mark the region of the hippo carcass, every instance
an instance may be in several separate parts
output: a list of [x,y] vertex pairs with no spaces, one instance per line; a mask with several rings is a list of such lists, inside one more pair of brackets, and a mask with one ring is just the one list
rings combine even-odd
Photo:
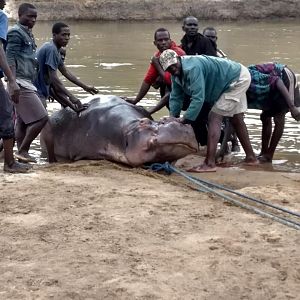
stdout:
[[193,131],[191,125],[184,125],[174,121],[165,123],[153,121],[147,111],[140,107],[131,104],[116,96],[101,95],[91,100],[87,109],[80,113],[79,115],[70,109],[63,109],[54,113],[49,119],[53,128],[54,142],[54,149],[55,155],[69,160],[92,159],[105,159],[119,162],[127,164],[131,166],[139,166],[146,163],[172,161],[183,157],[189,154],[197,151],[198,145]]

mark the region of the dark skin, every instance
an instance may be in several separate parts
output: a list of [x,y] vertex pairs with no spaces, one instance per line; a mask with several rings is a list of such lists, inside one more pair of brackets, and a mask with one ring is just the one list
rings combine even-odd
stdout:
[[[262,128],[262,144],[261,151],[258,158],[261,162],[272,162],[273,157],[277,146],[282,136],[284,131],[285,121],[285,112],[281,112],[283,113],[279,113],[272,117],[263,113],[261,114]],[[281,95],[282,95],[286,102],[288,106],[292,116],[296,121],[300,121],[300,113],[290,98],[288,91],[282,80],[279,78],[276,82],[276,88]],[[272,118],[274,123],[274,129],[272,132]]]
[[[51,83],[57,94],[59,94],[61,98],[69,99],[68,103],[72,103],[74,105],[67,105],[71,108],[77,112],[83,111],[86,107],[82,105],[79,99],[78,99],[71,93],[65,88],[62,82],[59,78],[56,70],[48,69],[49,74],[49,78]],[[89,93],[93,95],[98,93],[98,91],[95,87],[86,85],[82,82],[65,67],[65,65],[59,66],[59,70],[63,76],[76,85],[82,88]],[[70,39],[70,27],[63,27],[60,33],[57,34],[53,33],[53,42],[56,46],[59,51],[62,47],[66,47]]]
[[[162,52],[167,49],[171,48],[171,42],[170,35],[168,31],[160,31],[158,32],[157,32],[155,37],[154,44],[160,52]],[[139,91],[135,99],[134,100],[128,99],[125,100],[133,104],[137,104],[141,99],[143,99],[148,92],[151,86],[150,84],[144,81],[143,81]],[[157,57],[152,57],[151,61],[158,72],[160,77],[160,79],[163,83],[164,73],[164,72],[160,65],[159,61]]]
[[[208,119],[208,136],[207,151],[205,159],[203,164],[198,166],[193,167],[191,171],[198,172],[211,172],[216,170],[215,160],[218,141],[219,141],[221,132],[221,127],[223,116],[211,111],[210,111]],[[244,122],[243,113],[240,113],[233,116],[231,121],[235,129],[246,155],[245,162],[248,164],[256,164],[257,162],[255,155],[252,148],[246,126]],[[181,64],[180,59],[177,59],[177,63],[172,65],[167,69],[173,76],[182,77],[182,68]],[[179,118],[176,118],[177,121],[184,124],[191,122],[183,117]]]
[[[63,107],[69,107],[76,112],[79,113],[87,108],[87,105],[83,105],[79,99],[66,89],[62,82],[59,78],[56,70],[48,68],[48,72],[49,78],[51,85],[51,97],[58,101]],[[61,65],[59,68],[60,73],[71,82],[80,87],[89,93],[93,95],[98,93],[98,91],[95,87],[86,85],[82,82],[65,67],[65,65]],[[60,51],[66,47],[70,39],[70,27],[63,27],[59,33],[53,33],[53,42],[59,51]],[[49,163],[57,162],[54,152],[53,134],[51,126],[49,122],[48,122],[43,130],[47,132],[47,134],[44,140],[46,145]]]
[[189,42],[188,45],[190,47],[194,40],[197,35],[198,31],[198,19],[192,16],[185,18],[183,24],[182,29],[186,34]]
[[[14,141],[14,137],[9,139],[4,139],[2,140],[4,152],[4,170],[11,172],[27,172],[29,168],[25,165],[19,163],[15,161],[13,153]],[[7,62],[5,53],[3,48],[2,41],[0,43],[0,67],[3,71],[7,78],[8,82],[7,86],[10,96],[11,100],[16,103],[18,103],[19,93],[20,89],[15,80],[15,78]],[[7,2],[0,0],[0,9],[2,10]],[[0,80],[1,87],[3,87],[2,81]]]
[[[30,156],[28,152],[31,144],[33,140],[37,137],[40,132],[45,125],[49,117],[45,117],[31,124],[26,124],[22,121],[18,119],[16,126],[16,137],[18,148],[18,153],[15,155],[21,160],[25,162],[35,162],[35,159]],[[27,8],[27,10],[19,16],[19,23],[31,29],[34,27],[37,17],[37,10],[34,8]],[[16,74],[16,65],[11,65],[10,67],[13,73]]]

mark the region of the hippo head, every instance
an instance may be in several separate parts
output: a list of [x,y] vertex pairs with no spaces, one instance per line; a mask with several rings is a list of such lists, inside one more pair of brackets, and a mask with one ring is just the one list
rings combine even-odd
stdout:
[[125,155],[130,165],[137,166],[147,163],[173,161],[192,153],[196,152],[198,148],[198,144],[195,137],[194,132],[191,126],[182,124],[175,121],[170,121],[166,123],[160,122],[156,122],[146,118],[142,118],[129,125],[126,135],[126,148]]

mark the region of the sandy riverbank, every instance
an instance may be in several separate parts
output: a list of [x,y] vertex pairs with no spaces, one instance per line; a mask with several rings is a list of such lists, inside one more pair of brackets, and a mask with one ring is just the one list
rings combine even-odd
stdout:
[[[0,230],[1,237],[0,252],[0,299],[227,299],[296,299],[300,293],[300,236],[298,231],[223,202],[217,197],[201,193],[190,188],[185,180],[175,175],[168,176],[156,174],[140,169],[131,169],[104,161],[81,161],[73,164],[60,164],[35,168],[33,173],[26,175],[4,175],[1,171]],[[245,171],[238,168],[221,169],[215,174],[206,174],[201,177],[229,186],[234,189],[292,209],[300,211],[299,194],[300,174],[258,171]]]

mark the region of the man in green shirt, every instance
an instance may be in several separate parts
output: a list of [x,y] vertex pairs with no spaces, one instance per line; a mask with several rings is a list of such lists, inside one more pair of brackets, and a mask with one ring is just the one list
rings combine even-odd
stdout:
[[[190,171],[197,172],[212,172],[216,171],[215,159],[218,141],[220,136],[221,129],[221,125],[223,117],[232,117],[232,123],[235,129],[246,154],[245,163],[252,165],[257,164],[257,160],[253,151],[246,126],[243,117],[243,115],[247,108],[246,92],[250,84],[251,78],[248,69],[242,65],[236,62],[219,58],[202,55],[200,56],[186,56],[178,57],[174,51],[170,50],[165,50],[160,57],[160,62],[163,68],[172,74],[172,91],[170,97],[170,115],[182,123],[189,123],[195,120],[200,112],[204,102],[211,104],[212,108],[209,114],[209,120],[207,153],[204,163],[201,165],[193,167]],[[184,94],[190,95],[191,99],[190,105],[181,119],[180,114],[183,104]]]

